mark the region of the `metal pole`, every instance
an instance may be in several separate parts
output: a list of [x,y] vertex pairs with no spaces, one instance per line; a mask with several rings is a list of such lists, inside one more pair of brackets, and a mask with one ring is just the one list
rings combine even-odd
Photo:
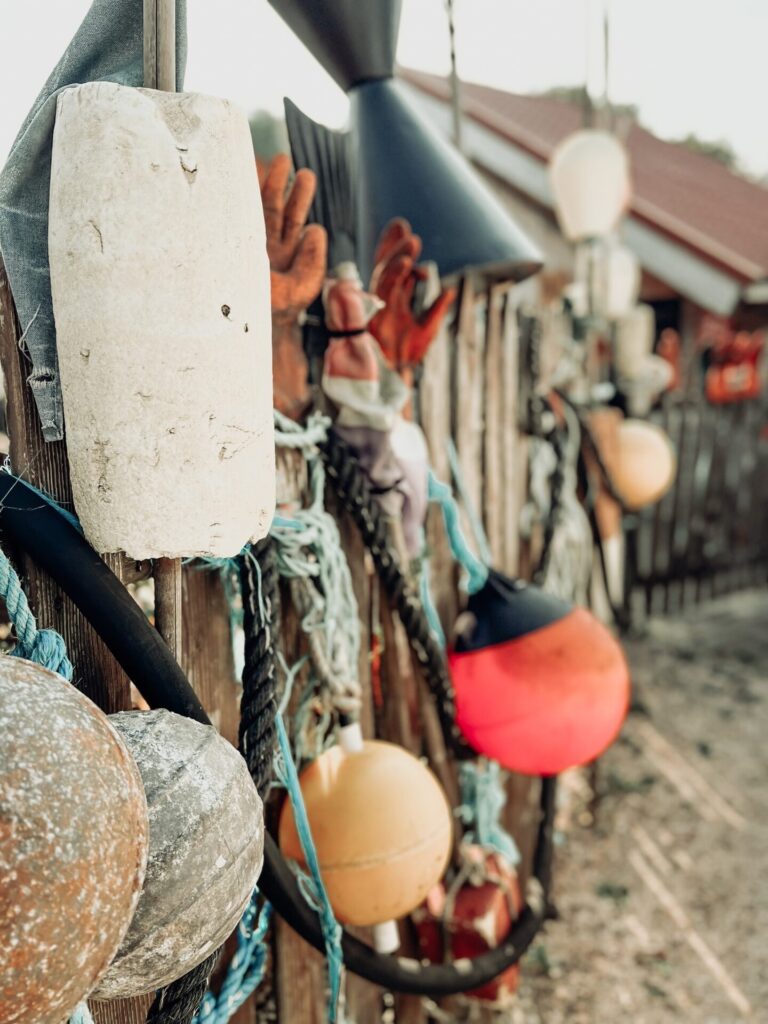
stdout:
[[144,87],[166,91],[176,91],[176,0],[144,0],[143,6],[144,16]]
[[453,135],[454,144],[458,150],[462,152],[462,128],[460,82],[458,77],[457,68],[455,38],[454,7],[454,0],[446,0],[449,27],[451,71],[450,76]]
[[[176,0],[144,0],[143,6],[144,22],[144,87],[171,92],[176,91]],[[154,562],[153,574],[155,586],[155,625],[177,661],[182,659],[182,559],[160,558]]]

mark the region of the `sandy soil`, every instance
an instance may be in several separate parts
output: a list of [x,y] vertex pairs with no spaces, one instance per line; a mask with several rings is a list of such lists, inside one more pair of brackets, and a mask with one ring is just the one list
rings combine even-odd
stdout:
[[744,1020],[768,1022],[768,601],[768,593],[752,591],[711,602],[676,619],[654,620],[627,644],[635,688],[635,706],[620,740],[600,762],[595,793],[581,774],[564,780],[566,795],[554,890],[559,919],[550,923],[527,959],[518,1008],[505,1016],[515,1024],[669,1024],[736,1024]]

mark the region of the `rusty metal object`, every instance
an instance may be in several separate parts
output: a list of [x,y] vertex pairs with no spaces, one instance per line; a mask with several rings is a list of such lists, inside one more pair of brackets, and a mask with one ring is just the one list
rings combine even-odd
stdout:
[[[477,956],[496,947],[502,942],[522,908],[522,897],[516,872],[503,857],[474,845],[463,848],[466,860],[464,869],[451,886],[447,887],[442,883],[434,888],[423,905],[413,914],[421,955],[433,963]],[[510,1004],[519,984],[520,964],[514,964],[487,984],[467,992],[466,996],[487,1002],[500,1009]]]
[[59,1024],[99,980],[112,959],[131,921],[144,877],[148,840],[147,810],[139,773],[123,742],[96,705],[55,674],[35,664],[11,657],[0,658],[0,1019],[6,1024]]
[[149,811],[150,847],[146,878],[133,922],[110,968],[97,989],[96,998],[105,999],[136,995],[164,986],[189,971],[213,952],[235,928],[255,886],[262,864],[264,832],[261,801],[240,754],[212,728],[165,711],[119,713],[110,719],[135,757],[145,789]]

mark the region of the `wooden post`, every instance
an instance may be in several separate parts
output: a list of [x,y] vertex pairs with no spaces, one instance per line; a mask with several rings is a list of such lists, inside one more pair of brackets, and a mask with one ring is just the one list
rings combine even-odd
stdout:
[[[65,441],[47,442],[43,440],[37,412],[31,392],[26,382],[29,372],[28,358],[19,345],[20,332],[4,267],[0,266],[0,357],[6,385],[11,470],[45,491],[64,507],[73,509]],[[75,669],[74,681],[77,687],[108,713],[130,709],[130,681],[95,632],[59,587],[27,557],[19,556],[16,560],[31,605],[42,627],[52,628],[62,633]],[[97,1024],[144,1024],[147,1010],[153,998],[151,994],[133,999],[91,1004]],[[129,561],[123,555],[107,555],[103,558],[123,582],[134,582],[149,575],[149,563]]]
[[[176,90],[176,45],[175,0],[143,0],[143,33],[144,87],[172,92]],[[182,568],[180,559],[158,558],[155,563],[153,573],[155,585],[155,622],[158,630],[178,661],[182,659]]]
[[176,90],[176,0],[144,0],[143,6],[144,18],[144,87],[172,92]]

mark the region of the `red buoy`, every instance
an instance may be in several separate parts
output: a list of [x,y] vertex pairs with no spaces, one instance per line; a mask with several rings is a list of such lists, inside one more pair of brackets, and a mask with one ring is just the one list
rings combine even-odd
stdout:
[[630,688],[628,667],[620,644],[593,615],[539,589],[491,570],[486,585],[469,598],[467,626],[460,632],[449,658],[455,693],[458,725],[472,748],[515,772],[534,775],[552,775],[574,766],[587,763],[602,753],[615,740],[628,711]]
[[[425,902],[413,915],[421,956],[433,963],[477,957],[495,948],[505,940],[523,905],[519,882],[514,868],[501,856],[477,846],[465,848],[472,867],[469,876],[457,889],[442,882],[432,889]],[[491,1004],[500,1009],[508,1006],[513,999],[519,983],[520,966],[516,962],[483,986],[467,991],[465,995]]]

